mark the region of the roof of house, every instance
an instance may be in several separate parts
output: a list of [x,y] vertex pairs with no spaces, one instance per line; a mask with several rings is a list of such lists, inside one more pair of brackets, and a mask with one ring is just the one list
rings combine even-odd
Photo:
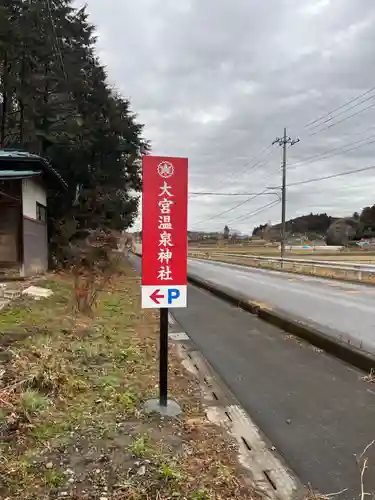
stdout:
[[[67,188],[67,184],[61,176],[50,164],[47,160],[40,156],[30,153],[18,150],[4,149],[0,149],[0,173],[9,172],[18,172],[19,176],[21,176],[21,172],[32,172],[32,174],[27,175],[23,175],[23,177],[42,173],[59,181],[64,188]],[[8,174],[8,178],[15,178],[15,175]]]
[[42,174],[42,171],[24,170],[1,170],[1,167],[0,170],[0,180],[9,179],[21,179],[29,177],[31,177]]

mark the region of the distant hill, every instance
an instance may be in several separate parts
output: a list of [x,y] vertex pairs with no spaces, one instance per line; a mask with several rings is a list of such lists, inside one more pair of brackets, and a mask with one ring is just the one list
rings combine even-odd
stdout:
[[[329,227],[330,227],[332,223],[338,220],[340,218],[328,216],[326,213],[320,214],[315,214],[311,213],[309,214],[291,219],[286,222],[286,229],[289,234],[306,234],[308,235],[312,233],[317,236],[325,236]],[[271,238],[275,234],[280,233],[281,228],[281,224],[277,224],[270,227],[265,224],[256,227],[253,231],[253,236],[260,236],[266,232],[270,233]]]
[[[317,214],[312,213],[291,219],[286,222],[286,227],[287,237],[306,237],[311,240],[324,238],[328,245],[346,245],[352,241],[357,241],[363,238],[375,238],[375,205],[365,207],[360,213],[356,212],[350,217],[333,217],[329,216],[325,213]],[[271,226],[265,224],[254,228],[253,235],[270,240],[280,240],[281,223]]]

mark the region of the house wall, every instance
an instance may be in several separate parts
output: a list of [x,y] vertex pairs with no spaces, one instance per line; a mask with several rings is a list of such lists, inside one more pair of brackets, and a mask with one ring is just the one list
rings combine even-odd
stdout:
[[22,273],[24,277],[45,273],[48,268],[48,248],[47,229],[46,225],[39,222],[24,218],[23,223],[23,237],[24,259]]
[[0,180],[0,274],[4,274],[9,269],[15,269],[19,270],[21,257],[20,246],[20,241],[22,226],[21,209],[21,181],[9,179],[8,181]]
[[41,183],[39,183],[32,179],[23,179],[22,184],[22,198],[23,214],[24,216],[33,220],[36,220],[37,216],[36,211],[36,204],[37,202],[46,207],[47,205],[47,201],[46,192],[44,188]]
[[21,219],[20,216],[20,209],[19,205],[10,203],[8,200],[1,199],[0,195],[0,267],[14,266],[14,265],[19,264],[19,259],[20,255],[19,248],[20,224]]
[[22,182],[22,202],[23,224],[23,265],[21,273],[25,277],[46,272],[48,268],[48,248],[47,225],[44,221],[38,220],[37,215],[37,202],[46,208],[46,192],[43,185],[34,179],[24,179]]

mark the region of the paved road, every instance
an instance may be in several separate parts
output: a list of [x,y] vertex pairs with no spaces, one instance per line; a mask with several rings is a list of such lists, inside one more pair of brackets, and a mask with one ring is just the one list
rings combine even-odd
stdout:
[[375,353],[375,288],[370,286],[341,282],[305,276],[259,269],[216,262],[211,262],[189,259],[189,273],[217,284],[225,285],[229,289],[241,292],[250,298],[282,310],[287,313],[325,331],[331,335],[349,341],[353,344],[369,352]]
[[[303,482],[324,493],[333,493],[346,489],[337,499],[342,500],[358,499],[360,484],[358,467],[355,459],[375,437],[375,386],[362,381],[363,374],[355,369],[305,343],[289,337],[284,332],[196,287],[188,286],[188,309],[174,309],[173,315],[251,417],[259,426]],[[375,446],[368,451],[369,467],[365,477],[366,490],[375,492]],[[140,269],[140,259],[136,259],[136,265]]]
[[[259,426],[303,482],[324,493],[334,493],[347,488],[347,491],[337,497],[341,500],[358,499],[359,487],[359,469],[355,459],[375,437],[375,387],[361,380],[363,374],[338,360],[318,351],[309,345],[289,337],[280,330],[252,315],[232,306],[202,290],[188,286],[188,308],[173,310],[174,316],[236,397],[247,412]],[[366,491],[375,492],[375,446],[368,453],[370,467],[366,474]]]

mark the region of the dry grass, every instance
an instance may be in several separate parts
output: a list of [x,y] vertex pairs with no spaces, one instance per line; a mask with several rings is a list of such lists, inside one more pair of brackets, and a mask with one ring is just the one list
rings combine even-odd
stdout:
[[322,494],[313,490],[309,485],[308,492],[306,498],[306,500],[332,500],[336,498],[336,497],[340,498],[340,494],[341,495],[347,491],[346,489],[343,490],[335,493],[327,494]]
[[[298,259],[345,261],[351,262],[368,263],[375,263],[375,251],[355,249],[346,249],[342,251],[332,251],[320,249],[315,251],[312,249],[297,249],[291,250],[286,249],[286,257]],[[189,252],[205,252],[209,254],[216,252],[224,252],[235,253],[239,255],[254,255],[274,257],[280,257],[280,249],[277,247],[270,247],[250,245],[244,245],[208,246],[197,246],[189,245]]]
[[[375,440],[372,440],[365,448],[359,457],[355,457],[358,466],[359,478],[360,492],[358,496],[360,500],[365,500],[365,498],[375,499],[375,492],[371,492],[367,491],[366,486],[366,472],[368,469],[368,464],[369,460],[368,456],[368,452],[370,448],[374,446]],[[347,492],[347,489],[344,489],[338,492],[334,493],[326,494],[322,494],[313,490],[311,486],[309,485],[307,493],[305,500],[332,500],[336,498],[340,500],[340,496]]]
[[375,384],[375,370],[373,369],[371,369],[370,373],[362,377],[361,380],[374,384]]
[[139,281],[129,267],[125,272],[116,276],[106,290],[100,293],[96,318],[75,315],[72,298],[73,280],[67,275],[55,275],[46,283],[54,292],[53,297],[37,302],[23,300],[1,313],[0,338],[0,497],[15,500],[66,498],[81,500],[105,498],[113,500],[222,499],[243,499],[260,497],[237,462],[236,450],[229,438],[207,421],[201,404],[199,384],[182,370],[179,362],[173,354],[170,366],[170,391],[183,407],[183,418],[174,421],[145,416],[142,409],[144,401],[156,394],[158,377],[157,356],[157,316],[152,312],[141,311],[139,303]]

